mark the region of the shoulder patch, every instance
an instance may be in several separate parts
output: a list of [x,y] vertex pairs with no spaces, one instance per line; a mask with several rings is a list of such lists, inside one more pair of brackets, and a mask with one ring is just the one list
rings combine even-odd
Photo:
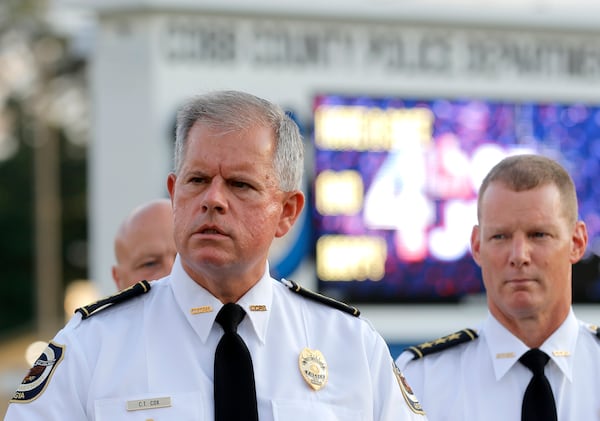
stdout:
[[56,368],[63,359],[65,350],[65,346],[52,342],[50,342],[45,350],[41,354],[22,381],[21,385],[17,389],[10,402],[19,403],[28,403],[38,398],[45,390]]
[[318,293],[312,291],[302,287],[293,281],[285,279],[283,279],[280,281],[292,291],[304,297],[321,303],[345,312],[354,316],[357,317],[360,315],[360,311],[355,307],[354,307],[342,302]]
[[400,387],[403,396],[407,404],[412,412],[419,415],[426,415],[422,407],[409,384],[401,371],[394,362],[392,363],[393,367],[393,371]]
[[147,280],[143,280],[126,289],[88,305],[79,308],[74,311],[82,314],[82,319],[85,319],[107,308],[148,292],[151,288],[150,284]]
[[405,351],[410,351],[413,355],[413,360],[420,359],[428,355],[433,354],[466,342],[472,341],[478,338],[478,334],[475,330],[466,328],[462,330],[429,342],[424,342],[424,343],[406,348]]

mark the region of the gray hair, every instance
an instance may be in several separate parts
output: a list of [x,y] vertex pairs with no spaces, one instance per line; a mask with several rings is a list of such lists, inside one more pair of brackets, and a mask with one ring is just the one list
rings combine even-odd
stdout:
[[215,129],[223,130],[223,133],[239,131],[258,126],[271,128],[274,134],[275,148],[273,160],[273,165],[279,184],[280,189],[287,192],[300,189],[304,164],[303,159],[304,153],[302,137],[296,124],[280,107],[268,101],[247,93],[236,91],[218,91],[193,97],[184,104],[177,114],[174,159],[174,171],[178,175],[186,152],[189,132],[196,121]]

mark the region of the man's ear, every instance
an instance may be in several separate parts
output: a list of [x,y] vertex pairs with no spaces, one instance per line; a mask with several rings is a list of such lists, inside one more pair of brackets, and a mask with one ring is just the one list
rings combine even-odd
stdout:
[[478,225],[474,225],[472,229],[471,237],[470,241],[471,245],[471,251],[474,261],[480,266],[479,260],[480,256],[480,228]]
[[575,226],[572,236],[572,243],[571,247],[570,260],[572,264],[577,263],[583,256],[586,250],[587,245],[588,241],[588,235],[586,226],[583,221],[578,221]]
[[172,206],[173,204],[173,200],[174,192],[177,176],[173,173],[169,173],[167,180],[167,189],[169,193],[171,201]]
[[116,266],[112,266],[112,271],[111,269],[113,279],[118,290],[119,289],[120,289],[118,274],[118,271]]
[[283,236],[288,233],[299,216],[304,206],[305,200],[304,194],[299,190],[295,191],[285,193],[286,197],[283,203],[282,211],[279,223],[274,236],[278,238]]

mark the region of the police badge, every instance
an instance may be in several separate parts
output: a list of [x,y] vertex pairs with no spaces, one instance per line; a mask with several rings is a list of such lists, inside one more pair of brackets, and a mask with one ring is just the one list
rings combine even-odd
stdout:
[[323,355],[319,350],[312,350],[308,348],[304,348],[299,355],[299,367],[302,376],[309,386],[313,388],[316,391],[320,390],[327,382],[328,376],[328,371],[327,364]]

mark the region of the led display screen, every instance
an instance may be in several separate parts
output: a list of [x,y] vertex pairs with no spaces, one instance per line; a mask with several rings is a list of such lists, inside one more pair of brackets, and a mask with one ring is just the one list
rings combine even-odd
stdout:
[[580,216],[587,224],[590,242],[585,260],[575,266],[574,295],[576,301],[600,301],[600,282],[598,278],[598,253],[600,246],[600,107],[590,105],[531,102],[507,102],[476,99],[411,99],[392,97],[321,95],[314,100],[314,183],[313,216],[316,272],[320,292],[351,302],[451,302],[483,291],[480,270],[472,260],[469,241],[472,227],[476,222],[476,197],[481,181],[490,168],[505,156],[521,153],[537,153],[553,157],[565,166],[575,181],[580,201]]

